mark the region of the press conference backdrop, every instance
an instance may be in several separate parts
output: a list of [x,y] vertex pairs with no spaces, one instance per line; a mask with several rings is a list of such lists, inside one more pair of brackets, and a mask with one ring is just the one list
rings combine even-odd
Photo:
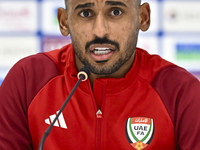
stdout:
[[[57,7],[64,7],[64,0],[0,0],[0,85],[10,68],[20,59],[26,56],[59,48],[71,42],[70,37],[62,37],[59,30],[57,19]],[[151,24],[150,29],[146,32],[140,32],[137,46],[145,49],[149,51],[149,53],[158,54],[168,60],[185,68],[200,79],[200,0],[144,0],[141,2],[149,2],[151,7]]]

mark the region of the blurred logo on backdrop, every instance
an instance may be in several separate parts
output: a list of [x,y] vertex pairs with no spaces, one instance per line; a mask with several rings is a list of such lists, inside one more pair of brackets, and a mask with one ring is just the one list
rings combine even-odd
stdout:
[[200,1],[163,1],[164,12],[163,13],[163,30],[167,32],[199,32],[200,30],[200,8],[199,10],[200,5]]
[[7,37],[0,36],[0,67],[10,67],[15,64],[18,60],[29,55],[35,54],[35,53],[39,52],[40,48],[39,46],[40,42],[39,43],[39,38],[35,36],[5,36]]
[[45,52],[61,48],[66,45],[70,43],[71,43],[71,39],[70,36],[66,37],[56,36],[46,36],[48,37],[44,37],[42,40],[42,50]]
[[42,1],[42,7],[41,12],[42,10],[41,22],[42,20],[41,24],[42,29],[41,29],[43,34],[45,35],[49,35],[53,36],[51,35],[61,36],[57,19],[57,9],[60,7],[65,7],[64,4],[64,0],[60,1],[61,0],[57,1],[57,0],[55,1]]
[[0,32],[12,32],[10,31],[17,32],[37,32],[38,27],[37,16],[37,2],[33,1],[0,1]]
[[200,70],[200,40],[199,42],[200,36],[190,35],[184,36],[178,35],[180,36],[174,36],[170,35],[172,36],[165,36],[163,39],[163,57],[168,60],[186,69],[191,72],[199,72]]
[[183,43],[181,44],[177,43],[176,48],[176,59],[182,61],[188,61],[188,60],[192,61],[196,61],[200,62],[200,43],[194,44],[187,44]]

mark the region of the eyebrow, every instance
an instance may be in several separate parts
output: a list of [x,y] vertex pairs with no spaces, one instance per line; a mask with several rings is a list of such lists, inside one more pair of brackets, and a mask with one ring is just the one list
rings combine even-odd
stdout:
[[80,4],[74,8],[76,9],[74,10],[81,9],[90,7],[94,7],[94,3],[86,3],[84,4]]
[[106,5],[110,5],[113,6],[118,5],[127,7],[127,5],[122,2],[116,1],[106,1]]

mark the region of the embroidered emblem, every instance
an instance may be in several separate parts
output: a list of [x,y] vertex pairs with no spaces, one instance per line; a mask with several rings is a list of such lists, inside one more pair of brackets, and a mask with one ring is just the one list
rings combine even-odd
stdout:
[[154,123],[153,119],[149,118],[141,117],[136,117],[132,118],[128,118],[126,123],[125,130],[127,139],[132,147],[137,150],[142,150],[146,148],[151,142],[153,138],[154,132]]

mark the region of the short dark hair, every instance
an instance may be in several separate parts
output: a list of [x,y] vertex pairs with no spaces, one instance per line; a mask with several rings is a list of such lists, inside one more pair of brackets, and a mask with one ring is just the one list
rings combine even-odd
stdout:
[[[141,0],[136,0],[136,1],[141,3]],[[65,0],[66,4],[68,0]]]

